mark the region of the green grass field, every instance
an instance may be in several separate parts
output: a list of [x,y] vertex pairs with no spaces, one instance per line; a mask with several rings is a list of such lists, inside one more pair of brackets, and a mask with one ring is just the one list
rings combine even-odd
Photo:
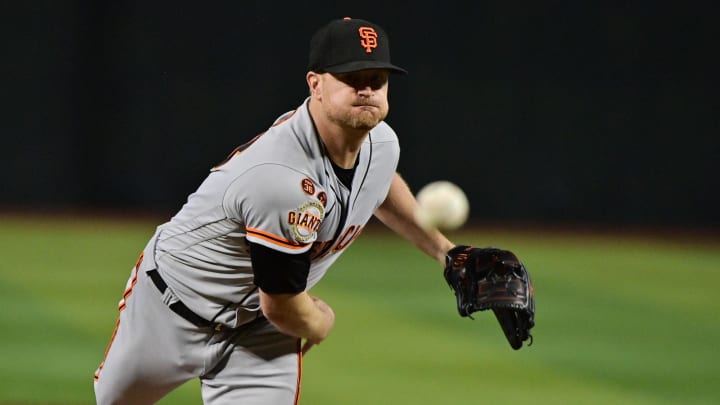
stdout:
[[[720,305],[717,287],[720,283],[720,243],[717,239],[559,232],[479,230],[451,235],[455,241],[471,244],[502,246],[519,254],[534,277],[537,309],[534,346],[513,352],[491,313],[480,313],[474,321],[457,316],[453,297],[435,263],[393,235],[372,231],[365,232],[313,291],[336,309],[337,324],[328,341],[310,351],[304,362],[302,404],[531,404],[720,404]],[[117,303],[132,265],[156,224],[141,220],[37,219],[0,216],[0,404],[93,404],[92,375],[101,359],[115,323]],[[163,400],[162,404],[200,404],[199,384],[192,381]]]

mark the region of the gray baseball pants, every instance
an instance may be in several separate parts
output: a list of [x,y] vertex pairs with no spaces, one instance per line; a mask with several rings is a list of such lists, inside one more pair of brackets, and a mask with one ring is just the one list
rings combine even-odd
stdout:
[[209,405],[241,404],[245,405],[296,404],[299,398],[302,357],[300,353],[300,340],[280,333],[265,319],[227,332],[217,332],[210,328],[200,328],[173,312],[166,304],[175,299],[169,289],[162,295],[147,274],[137,266],[133,269],[120,305],[120,315],[104,360],[96,372],[94,387],[98,405],[123,404],[154,404],[171,391],[192,378],[200,378],[203,403]]

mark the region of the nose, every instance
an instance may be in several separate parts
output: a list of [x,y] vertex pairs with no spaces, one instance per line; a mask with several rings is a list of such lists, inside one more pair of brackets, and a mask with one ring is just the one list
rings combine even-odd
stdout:
[[370,96],[372,95],[374,91],[370,85],[366,85],[365,87],[360,87],[356,88],[358,95],[366,96]]

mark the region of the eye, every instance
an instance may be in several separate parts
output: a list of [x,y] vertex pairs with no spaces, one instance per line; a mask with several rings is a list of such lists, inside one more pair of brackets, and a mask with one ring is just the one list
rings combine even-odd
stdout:
[[380,88],[386,83],[388,79],[388,75],[386,73],[382,72],[383,73],[378,72],[378,73],[374,75],[370,78],[369,83],[368,83],[373,90],[376,90]]
[[380,89],[388,80],[388,72],[381,70],[377,71],[364,71],[347,73],[335,74],[334,76],[339,80],[351,87],[357,90],[363,89],[369,87],[374,90]]

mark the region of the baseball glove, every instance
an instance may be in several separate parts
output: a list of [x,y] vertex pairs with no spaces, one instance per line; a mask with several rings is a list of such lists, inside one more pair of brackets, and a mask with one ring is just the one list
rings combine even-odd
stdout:
[[533,285],[529,274],[517,257],[510,251],[494,248],[483,248],[461,245],[452,249],[447,253],[444,277],[456,295],[458,312],[463,317],[471,317],[472,313],[489,309],[493,311],[511,347],[516,350],[520,349],[526,340],[530,340],[528,346],[532,344],[531,329],[534,325],[534,316],[535,310]]

